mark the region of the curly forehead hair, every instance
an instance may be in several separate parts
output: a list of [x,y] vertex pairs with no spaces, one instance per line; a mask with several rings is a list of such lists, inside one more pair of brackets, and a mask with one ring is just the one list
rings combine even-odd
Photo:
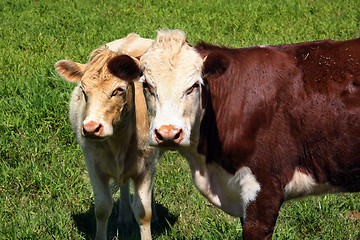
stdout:
[[90,56],[86,69],[86,73],[87,75],[98,76],[95,78],[103,81],[110,78],[112,76],[109,70],[108,71],[107,63],[114,57],[118,55],[114,52],[110,50],[106,46],[102,46],[91,53]]
[[186,35],[183,31],[179,30],[163,30],[161,29],[157,31],[157,36],[153,44],[154,49],[155,48],[160,48],[173,54],[179,52],[183,46],[186,42]]

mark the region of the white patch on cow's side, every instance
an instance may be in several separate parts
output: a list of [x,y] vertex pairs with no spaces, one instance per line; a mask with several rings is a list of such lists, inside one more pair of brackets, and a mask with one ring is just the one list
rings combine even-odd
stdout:
[[291,181],[285,186],[285,199],[294,195],[305,195],[310,194],[313,187],[316,184],[314,179],[312,177],[297,170],[296,170]]
[[245,220],[246,209],[249,202],[255,201],[258,193],[261,189],[261,187],[255,176],[249,167],[242,167],[237,171],[235,175],[229,182],[229,187],[233,189],[238,189],[239,193],[237,193],[241,196],[243,207],[243,212],[242,216]]
[[298,170],[295,170],[292,180],[285,186],[284,191],[284,195],[286,200],[292,199],[293,198],[305,196],[310,195],[316,195],[321,194],[341,192],[342,190],[341,188],[333,186],[327,183],[317,183],[313,177]]
[[236,175],[238,179],[241,190],[241,195],[246,206],[248,202],[250,202],[255,200],[258,192],[259,192],[261,188],[260,185],[253,174],[250,168],[246,167],[242,167],[236,174]]

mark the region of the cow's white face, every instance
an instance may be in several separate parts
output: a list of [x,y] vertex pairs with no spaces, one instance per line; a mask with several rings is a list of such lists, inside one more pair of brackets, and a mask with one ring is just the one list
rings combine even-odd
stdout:
[[148,109],[150,130],[149,133],[149,143],[153,146],[157,146],[166,150],[177,150],[179,146],[187,147],[192,143],[197,141],[197,137],[202,113],[201,104],[201,88],[202,82],[201,73],[201,69],[203,61],[199,54],[190,46],[185,42],[185,38],[181,39],[159,39],[159,35],[153,45],[141,58],[140,65],[143,75],[140,80],[143,81],[144,91]]
[[63,60],[56,63],[56,69],[60,75],[70,81],[79,82],[78,88],[76,93],[77,101],[81,101],[76,111],[82,112],[81,116],[82,122],[82,136],[91,138],[102,139],[112,135],[121,129],[119,126],[133,106],[132,102],[133,94],[131,84],[111,74],[108,69],[108,62],[117,55],[109,50],[106,50],[94,56],[87,64],[80,64],[67,60]]

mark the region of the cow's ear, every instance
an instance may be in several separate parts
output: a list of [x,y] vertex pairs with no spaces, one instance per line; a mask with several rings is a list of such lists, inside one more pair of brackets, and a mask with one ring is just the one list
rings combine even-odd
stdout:
[[120,55],[111,59],[108,64],[108,68],[111,73],[116,76],[123,80],[128,81],[133,81],[138,79],[141,73],[139,66],[139,60],[135,58],[133,58],[127,55]]
[[62,77],[71,82],[79,82],[84,74],[85,68],[86,68],[86,64],[82,64],[78,63],[68,60],[62,60],[55,63],[55,68],[58,74]]
[[226,71],[229,66],[230,62],[228,57],[224,54],[219,52],[212,52],[205,57],[204,56],[203,71],[203,75],[206,77],[213,75],[216,77],[220,76]]

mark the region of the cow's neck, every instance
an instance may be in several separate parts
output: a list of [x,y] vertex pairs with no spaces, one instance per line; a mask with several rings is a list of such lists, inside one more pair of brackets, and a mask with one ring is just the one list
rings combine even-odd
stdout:
[[213,204],[217,207],[223,210],[229,214],[235,216],[243,217],[244,211],[244,205],[239,190],[238,185],[228,183],[240,181],[238,174],[233,175],[227,172],[226,170],[216,163],[206,163],[205,155],[198,153],[196,145],[186,148],[182,148],[179,152],[187,159],[192,175],[193,180],[196,187],[200,192],[204,196]]
[[133,145],[135,144],[131,144],[134,138],[133,136],[135,131],[134,132],[135,127],[134,118],[134,113],[130,112],[122,117],[121,122],[117,127],[117,131],[110,137],[106,139],[106,144],[110,149],[112,153],[112,161],[108,161],[108,165],[104,166],[101,162],[102,167],[107,168],[109,172],[111,172],[112,177],[115,178],[118,184],[123,184],[126,180],[123,172],[125,164],[126,158],[128,152],[129,146]]
[[[239,181],[239,174],[231,174],[228,172],[221,166],[215,162],[207,163],[205,155],[198,153],[198,146],[201,121],[205,113],[205,109],[204,107],[206,103],[204,98],[202,97],[199,103],[199,113],[192,128],[191,141],[191,145],[187,147],[181,147],[178,152],[187,159],[192,175],[193,180],[195,185],[202,195],[204,196],[213,204],[231,215],[243,217],[244,211],[244,205],[239,190],[238,185],[228,183]],[[206,89],[202,89],[203,92]]]
[[122,119],[120,124],[117,126],[117,130],[112,137],[109,138],[109,143],[116,149],[123,148],[121,147],[127,148],[127,147],[130,143],[132,137],[135,131],[134,132],[135,126],[135,117],[134,117],[130,115],[134,115],[133,113],[129,113],[130,116],[127,116]]

